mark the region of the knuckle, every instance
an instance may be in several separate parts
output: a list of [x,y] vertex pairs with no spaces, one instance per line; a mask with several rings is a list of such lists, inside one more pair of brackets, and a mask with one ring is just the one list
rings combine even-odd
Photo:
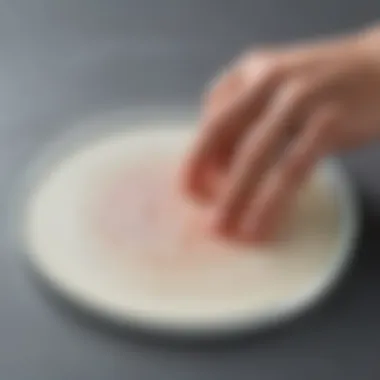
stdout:
[[263,61],[259,63],[257,69],[260,73],[262,77],[269,79],[276,77],[276,78],[280,76],[283,72],[283,67],[281,63],[275,60],[270,60],[266,61]]
[[240,63],[240,69],[243,73],[246,78],[251,79],[255,78],[260,77],[264,80],[271,80],[272,78],[276,78],[280,76],[284,73],[285,68],[283,63],[279,56],[273,51],[260,51],[258,52],[252,52],[244,54],[239,61]]
[[259,62],[269,62],[274,60],[275,58],[275,54],[273,51],[269,50],[256,50],[252,51],[244,52],[241,56],[239,61],[243,64]]
[[291,80],[287,83],[286,83],[283,89],[283,93],[285,97],[291,99],[295,101],[303,99],[307,97],[311,91],[311,88],[309,80],[302,78],[298,78],[296,79]]
[[283,108],[288,110],[290,109],[294,110],[298,108],[302,108],[306,103],[310,101],[311,97],[313,94],[313,89],[308,80],[306,79],[300,79],[296,78],[285,83],[279,88],[277,101],[280,109]]
[[234,75],[238,72],[239,68],[239,66],[238,62],[233,61],[231,62],[227,62],[217,69],[212,79],[209,83],[209,87],[213,87],[219,83],[226,81],[228,78]]
[[225,81],[226,81],[230,74],[228,70],[224,70],[220,72],[215,76],[212,79],[208,84],[205,91],[206,95],[206,97],[211,97],[217,92],[218,92],[221,87]]

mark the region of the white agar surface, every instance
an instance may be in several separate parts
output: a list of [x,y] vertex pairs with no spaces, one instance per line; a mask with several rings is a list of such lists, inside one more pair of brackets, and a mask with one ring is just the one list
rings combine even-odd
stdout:
[[207,235],[201,227],[204,216],[201,209],[180,197],[176,187],[176,174],[182,156],[192,142],[193,132],[186,129],[144,129],[132,132],[120,132],[91,142],[62,159],[38,184],[28,196],[24,230],[28,253],[33,264],[55,288],[80,305],[121,322],[136,322],[149,327],[176,329],[201,329],[209,331],[221,329],[239,329],[291,314],[322,294],[338,274],[348,255],[341,250],[347,249],[343,234],[340,196],[328,171],[321,167],[300,194],[292,214],[277,241],[262,247],[257,247],[218,240]]

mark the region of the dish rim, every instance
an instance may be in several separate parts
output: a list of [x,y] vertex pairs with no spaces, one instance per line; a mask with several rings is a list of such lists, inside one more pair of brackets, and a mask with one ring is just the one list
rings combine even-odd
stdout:
[[[136,318],[125,313],[124,317],[109,310],[103,310],[87,300],[73,293],[52,278],[39,267],[38,262],[33,260],[33,254],[29,253],[31,249],[23,232],[23,216],[32,190],[38,188],[39,181],[55,163],[73,150],[81,147],[86,140],[92,139],[101,140],[103,132],[108,135],[110,131],[117,133],[123,125],[126,133],[137,128],[125,128],[125,124],[132,123],[145,125],[151,120],[170,120],[171,125],[176,120],[186,120],[187,126],[194,119],[194,112],[188,107],[166,109],[150,107],[138,108],[132,110],[128,109],[114,111],[101,115],[96,115],[73,124],[71,128],[62,135],[47,144],[46,149],[33,160],[16,185],[15,202],[11,202],[10,222],[11,232],[17,251],[21,251],[21,255],[28,266],[52,292],[63,299],[77,309],[95,317],[123,328],[135,327],[144,331],[168,335],[175,335],[183,338],[190,337],[207,338],[217,336],[227,336],[239,334],[243,332],[257,332],[281,325],[300,316],[323,301],[338,284],[347,270],[353,258],[359,233],[359,208],[356,193],[345,169],[337,159],[331,158],[327,159],[323,165],[338,194],[337,198],[341,214],[341,240],[339,244],[339,251],[332,265],[321,280],[314,286],[282,307],[278,308],[276,313],[265,313],[257,317],[245,317],[233,323],[229,322],[218,324],[192,325],[175,325],[170,321],[166,323],[158,322],[151,319]],[[109,125],[110,129],[105,130],[104,125]],[[151,115],[148,119],[146,111]]]

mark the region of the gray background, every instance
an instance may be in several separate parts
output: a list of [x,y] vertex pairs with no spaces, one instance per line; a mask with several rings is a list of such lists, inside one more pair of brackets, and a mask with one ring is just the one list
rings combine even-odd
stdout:
[[7,235],[6,209],[10,203],[12,185],[30,159],[58,130],[58,122],[94,111],[119,105],[148,104],[196,101],[204,84],[218,68],[244,49],[265,42],[276,42],[323,35],[353,29],[380,19],[380,2],[376,0],[304,0],[107,0],[0,0],[0,177],[2,212],[0,271],[0,380],[120,379],[211,380],[233,379],[288,380],[378,379],[380,375],[380,262],[378,258],[380,246],[380,152],[376,146],[346,157],[344,161],[360,191],[364,209],[363,238],[359,245],[357,263],[346,284],[330,304],[279,333],[257,337],[235,347],[168,350],[134,340],[122,340],[76,323],[48,304],[27,278]]

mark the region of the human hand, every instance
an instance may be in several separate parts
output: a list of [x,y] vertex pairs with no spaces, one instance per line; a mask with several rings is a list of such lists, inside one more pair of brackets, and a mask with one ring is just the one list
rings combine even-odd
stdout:
[[[197,140],[185,163],[183,175],[185,191],[198,199],[207,200],[212,206],[211,227],[222,235],[232,235],[255,240],[264,240],[273,236],[279,221],[296,193],[318,161],[324,156],[364,144],[380,136],[380,40],[378,31],[317,43],[271,49],[256,53],[250,53],[239,60],[217,80],[206,98],[203,119]],[[212,184],[218,186],[210,195],[209,190]]]

